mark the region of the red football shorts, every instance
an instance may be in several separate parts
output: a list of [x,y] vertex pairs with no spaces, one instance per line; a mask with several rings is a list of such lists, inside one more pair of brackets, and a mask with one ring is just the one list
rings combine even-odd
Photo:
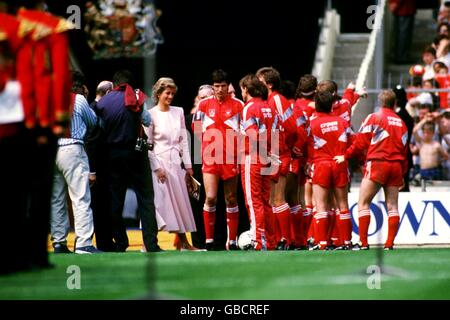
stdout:
[[203,164],[202,168],[202,172],[205,173],[217,175],[222,180],[227,180],[236,176],[239,174],[239,169],[237,164],[214,164],[210,165],[206,164]]
[[327,188],[342,188],[346,186],[349,182],[348,164],[346,162],[338,164],[334,161],[321,161],[313,164],[312,172],[312,184],[316,184],[322,187]]
[[394,186],[399,187],[403,185],[402,165],[400,161],[386,161],[370,160],[366,162],[364,172],[364,177],[371,180],[384,186]]

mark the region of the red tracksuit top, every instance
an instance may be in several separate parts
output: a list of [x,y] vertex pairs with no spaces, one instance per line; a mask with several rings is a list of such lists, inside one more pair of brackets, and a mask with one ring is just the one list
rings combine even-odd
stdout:
[[343,119],[337,116],[331,114],[316,112],[316,116],[311,119],[310,124],[310,130],[308,138],[308,152],[311,152],[313,162],[326,161],[334,161],[333,158],[338,155],[344,155],[351,140],[351,130],[347,122]]
[[306,120],[310,121],[309,120],[309,119],[315,111],[315,108],[309,104],[314,103],[314,100],[302,98],[300,98],[296,100],[294,105],[294,109],[298,107],[299,108],[302,110],[305,116]]
[[350,147],[345,154],[346,160],[368,149],[366,159],[366,161],[372,160],[391,161],[401,161],[404,174],[407,169],[407,144],[408,132],[406,126],[399,116],[391,109],[382,107],[377,113],[369,114],[362,124],[358,134]]
[[[244,106],[241,118],[241,132],[245,137],[245,155],[251,154],[256,156],[260,147],[266,150],[260,152],[261,155],[269,155],[271,151],[271,140],[272,130],[277,130],[278,116],[274,108],[271,108],[267,102],[259,98],[251,98]],[[257,160],[261,163],[261,158]]]
[[240,116],[243,106],[243,102],[228,95],[221,104],[214,95],[199,102],[198,110],[193,119],[193,125],[194,127],[196,122],[201,123],[202,131],[202,154],[209,145],[215,141],[215,138],[203,139],[205,133],[209,130],[218,130],[221,134],[223,141],[223,158],[225,162],[227,153],[233,153],[234,157],[237,157],[236,143],[236,139],[233,137],[233,145],[227,144],[227,130],[231,130],[237,135],[239,131]]
[[268,98],[268,103],[270,107],[274,109],[277,113],[281,121],[280,140],[280,155],[286,153],[290,153],[295,143],[296,127],[295,117],[293,115],[293,108],[290,102],[283,96],[277,92],[272,92]]
[[341,100],[336,101],[333,105],[332,109],[331,114],[338,116],[342,118],[348,122],[349,126],[351,126],[351,122],[352,108],[354,104],[358,101],[359,97],[360,96],[353,91],[355,90],[350,89],[346,89],[343,96]]

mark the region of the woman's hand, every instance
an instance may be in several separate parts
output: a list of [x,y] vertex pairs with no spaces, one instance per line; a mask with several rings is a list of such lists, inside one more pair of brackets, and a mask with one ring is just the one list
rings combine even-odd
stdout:
[[186,168],[186,173],[190,175],[191,176],[195,175],[194,174],[193,169],[191,168]]
[[156,170],[156,174],[159,182],[163,183],[164,184],[167,179],[167,175],[164,169],[160,168]]

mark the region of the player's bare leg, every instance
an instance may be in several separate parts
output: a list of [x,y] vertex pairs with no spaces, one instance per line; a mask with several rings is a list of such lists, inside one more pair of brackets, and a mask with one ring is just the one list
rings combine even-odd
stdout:
[[318,244],[320,249],[323,250],[327,247],[328,243],[327,239],[328,223],[328,211],[330,210],[329,201],[329,190],[326,188],[324,188],[317,184],[313,184],[313,193],[317,212],[315,218],[316,229],[315,230]]
[[348,187],[347,185],[341,188],[335,188],[334,192],[336,203],[337,208],[339,208],[339,215],[336,215],[336,223],[338,227],[339,233],[339,237],[341,245],[340,249],[350,249],[351,245],[352,226],[351,217],[349,210],[348,203]]
[[359,234],[362,248],[368,248],[368,232],[370,221],[370,205],[373,199],[379,190],[381,185],[367,178],[363,178],[361,183],[358,204],[358,212],[359,230]]
[[385,196],[388,213],[388,235],[387,239],[385,243],[385,249],[393,249],[394,241],[396,235],[398,230],[400,217],[398,211],[398,201],[399,187],[393,186],[384,187]]

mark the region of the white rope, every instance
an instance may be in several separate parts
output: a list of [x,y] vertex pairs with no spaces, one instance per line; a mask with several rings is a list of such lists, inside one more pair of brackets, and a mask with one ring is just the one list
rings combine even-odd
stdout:
[[[369,68],[371,64],[373,59],[376,46],[378,32],[380,32],[382,23],[383,22],[386,0],[381,0],[377,6],[374,26],[372,31],[370,35],[368,47],[364,58],[361,64],[356,82],[356,88],[360,89],[363,87],[367,77]],[[352,116],[355,110],[358,103],[352,108]]]

